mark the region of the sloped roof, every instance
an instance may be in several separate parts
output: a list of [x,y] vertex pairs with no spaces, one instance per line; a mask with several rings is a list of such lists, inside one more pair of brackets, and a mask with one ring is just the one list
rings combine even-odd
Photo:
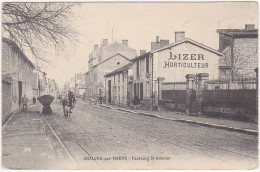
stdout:
[[89,56],[90,57],[89,60],[90,62],[90,60],[95,58],[98,59],[98,56],[101,54],[99,53],[106,54],[105,57],[106,58],[107,56],[111,56],[116,53],[119,53],[129,58],[132,58],[136,56],[137,55],[136,50],[128,46],[122,44],[116,41],[114,42],[104,46],[102,45],[98,48],[97,49],[92,51]]
[[14,49],[19,53],[17,54],[20,54],[22,58],[32,66],[32,68],[35,68],[34,64],[33,64],[23,52],[18,46],[15,42],[9,39],[2,37],[2,41],[8,44]]
[[126,70],[131,68],[132,64],[131,62],[127,64],[109,73],[104,76],[105,77],[111,76],[122,72]]
[[169,45],[159,49],[158,49],[150,52],[153,53],[157,52],[173,47],[179,45],[183,43],[190,43],[194,45],[204,49],[211,52],[216,54],[220,56],[223,56],[224,54],[214,49],[200,43],[188,38],[184,39],[180,41],[170,44]]
[[148,56],[150,56],[151,52],[148,52],[144,54],[136,57],[130,61],[136,61],[138,59],[144,58]]
[[125,56],[119,53],[116,54],[110,57],[95,65],[92,67],[94,68],[100,65],[109,60],[118,55],[119,55],[126,59],[126,60],[130,61],[130,59],[129,59]]
[[227,46],[222,52],[224,54],[226,54],[220,58],[219,61],[219,67],[222,68],[229,68],[231,65],[231,58],[230,60],[231,53],[230,55],[231,51],[230,53],[231,49],[231,46]]

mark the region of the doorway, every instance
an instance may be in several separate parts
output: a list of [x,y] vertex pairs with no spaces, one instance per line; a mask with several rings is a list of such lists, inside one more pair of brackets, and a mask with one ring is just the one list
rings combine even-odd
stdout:
[[108,83],[108,103],[111,103],[111,80],[109,80]]
[[19,97],[18,101],[19,103],[19,109],[21,105],[22,93],[22,83],[20,80],[18,83]]
[[143,100],[143,83],[140,83],[140,100]]

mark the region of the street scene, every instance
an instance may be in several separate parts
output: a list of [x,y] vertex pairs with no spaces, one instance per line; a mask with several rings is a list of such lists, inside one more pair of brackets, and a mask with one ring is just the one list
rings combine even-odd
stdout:
[[[25,2],[19,3],[3,2],[2,7],[2,109],[2,169],[27,170],[172,170],[176,169],[187,170],[253,170],[258,168],[258,16],[258,8],[256,2],[168,3],[59,3],[51,2],[41,3]],[[186,9],[190,11],[179,16],[180,9]],[[152,10],[165,12],[160,14],[151,14]],[[211,14],[214,8],[215,14]]]

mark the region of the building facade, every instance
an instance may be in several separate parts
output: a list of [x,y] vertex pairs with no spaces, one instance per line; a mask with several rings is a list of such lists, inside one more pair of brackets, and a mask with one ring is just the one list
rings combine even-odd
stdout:
[[255,29],[255,26],[249,24],[245,25],[245,29],[221,29],[217,30],[219,37],[219,51],[226,55],[221,58],[219,68],[220,66],[220,78],[229,80],[244,77],[255,77],[255,73],[254,71],[258,65],[258,29]]
[[132,78],[133,74],[132,63],[128,63],[128,64],[105,75],[105,89],[105,96],[107,97],[106,102],[109,103],[120,105],[125,105],[129,104],[131,99],[133,99],[131,96],[132,91],[133,93],[132,86]]
[[85,89],[85,85],[84,74],[82,73],[76,73],[75,76],[75,92],[74,92],[76,97],[82,97],[84,95]]
[[129,61],[137,56],[136,51],[135,49],[128,47],[128,41],[126,40],[122,40],[122,43],[116,42],[109,44],[107,39],[104,39],[100,47],[98,45],[94,45],[94,49],[93,51],[89,56],[89,62],[88,60],[89,67],[89,71],[83,75],[85,75],[85,96],[87,100],[97,100],[99,96],[105,92],[105,80],[104,75],[109,73],[129,63]]
[[47,82],[48,87],[47,85],[48,89],[47,94],[50,95],[54,96],[55,97],[56,97],[58,92],[59,92],[59,89],[57,84],[55,80],[53,79],[48,79],[48,84]]
[[9,114],[20,109],[20,105],[22,97],[26,95],[29,100],[29,104],[32,104],[32,99],[35,95],[35,88],[37,91],[37,84],[35,75],[33,71],[35,67],[33,64],[20,49],[15,42],[5,38],[3,38],[2,41],[2,98],[2,109],[3,107],[2,116],[3,122]]
[[88,72],[85,76],[86,78],[86,82],[87,88],[85,93],[87,97],[88,100],[97,100],[100,95],[100,94],[104,94],[105,90],[105,80],[104,76],[109,73],[125,65],[130,62],[130,59],[120,54],[116,54],[111,57],[94,66],[92,70]]
[[185,38],[185,32],[175,32],[175,42],[171,44],[165,46],[161,48],[156,49],[144,54],[132,60],[133,64],[133,96],[138,96],[140,99],[142,101],[154,104],[158,104],[158,100],[161,96],[161,82],[184,82],[187,80],[185,78],[187,74],[191,74],[195,71],[198,73],[208,73],[212,78],[215,77],[217,78],[219,74],[219,61],[223,54],[213,49],[195,41],[187,38]]

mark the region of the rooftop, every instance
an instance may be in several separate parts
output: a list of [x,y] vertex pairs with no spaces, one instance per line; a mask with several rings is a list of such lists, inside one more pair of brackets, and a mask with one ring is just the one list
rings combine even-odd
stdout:
[[104,76],[105,77],[111,76],[116,74],[121,73],[126,70],[131,68],[132,63],[129,63],[125,65],[109,73]]
[[9,39],[2,37],[2,41],[8,44],[14,49],[19,53],[17,54],[20,54],[23,59],[29,63],[32,67],[33,68],[35,68],[34,64],[33,64],[23,52],[18,46],[15,42]]
[[258,37],[258,29],[247,30],[245,29],[218,29],[217,32],[220,33],[225,34],[231,36],[240,37],[245,36],[250,37],[254,36],[252,37]]
[[136,61],[138,59],[145,58],[143,57],[150,56],[151,52],[146,52],[148,53],[143,54],[132,59],[131,61]]

